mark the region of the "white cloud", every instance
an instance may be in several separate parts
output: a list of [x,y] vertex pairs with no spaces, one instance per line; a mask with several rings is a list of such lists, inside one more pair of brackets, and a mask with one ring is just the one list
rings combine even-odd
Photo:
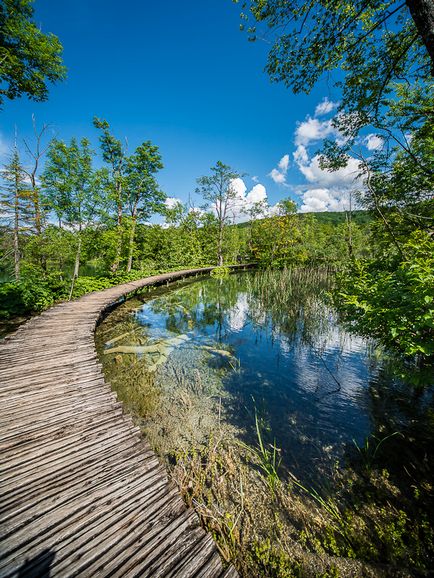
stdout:
[[248,297],[247,293],[240,293],[235,304],[228,312],[228,323],[232,331],[238,332],[244,327],[248,319],[249,308]]
[[279,170],[284,173],[286,174],[288,170],[289,162],[289,156],[290,155],[286,154],[280,159],[278,166]]
[[182,203],[181,199],[174,197],[167,197],[164,202],[164,203],[168,209],[172,209],[179,203],[183,204]]
[[[314,115],[308,115],[305,120],[297,124],[294,134],[295,149],[292,154],[294,164],[305,178],[305,184],[297,187],[302,203],[300,212],[319,211],[341,211],[349,208],[351,193],[355,188],[360,188],[361,184],[359,178],[360,171],[359,162],[356,158],[350,157],[346,166],[334,172],[320,167],[320,156],[312,150],[313,146],[317,147],[325,139],[332,139],[339,145],[345,144],[346,138],[333,124],[333,118],[322,119],[318,117],[332,113],[338,108],[339,103],[331,101],[326,97],[316,106]],[[286,153],[280,160],[278,164],[269,174],[275,183],[287,185],[287,175],[290,164],[290,156]],[[366,146],[376,147],[380,146],[380,139],[375,135],[367,135]],[[269,207],[268,215],[276,214],[277,207]],[[338,119],[342,118],[342,114],[338,112]]]
[[323,101],[317,105],[316,109],[315,110],[315,115],[316,117],[328,114],[334,110],[338,107],[338,103],[336,102],[331,101],[326,97],[324,97]]
[[298,145],[297,149],[296,150],[293,154],[293,156],[294,160],[297,165],[304,165],[308,163],[309,162],[309,158],[307,150],[305,146],[303,145]]
[[[295,131],[294,140],[296,148],[293,154],[295,164],[306,180],[307,184],[299,188],[302,202],[300,212],[323,211],[341,211],[349,208],[349,200],[351,192],[358,184],[359,170],[359,162],[356,158],[350,157],[346,166],[334,172],[320,167],[320,156],[316,154],[312,156],[311,145],[316,144],[326,138],[334,138],[338,144],[343,144],[344,138],[332,124],[332,120],[321,120],[308,116],[305,121],[298,124]],[[329,113],[336,108],[337,104],[324,99],[317,107],[315,111],[316,116]]]
[[[309,183],[313,183],[321,187],[327,186],[330,187],[346,187],[353,185],[359,173],[359,162],[357,159],[350,157],[346,166],[336,171],[331,171],[320,167],[320,157],[316,154],[311,160],[307,155],[303,157],[298,156],[297,164],[301,172],[305,177]],[[297,150],[294,154],[294,158],[296,158]]]
[[269,175],[275,183],[280,184],[281,184],[285,183],[286,179],[286,175],[280,172],[278,169],[274,168],[269,174]]
[[336,130],[332,125],[332,121],[330,120],[321,121],[315,118],[308,116],[305,121],[298,123],[295,133],[295,144],[298,145],[308,146],[313,143],[332,135],[336,135]]
[[350,193],[348,189],[313,188],[305,191],[302,195],[302,205],[299,211],[304,213],[309,212],[344,211],[350,207]]
[[277,168],[273,168],[272,171],[268,174],[276,184],[284,184],[286,181],[286,175],[288,170],[289,164],[289,155],[285,154],[280,160],[278,164]]
[[246,202],[249,204],[253,204],[259,202],[263,202],[267,200],[267,195],[265,186],[259,183],[258,182],[251,190],[247,195],[246,198]]
[[367,149],[371,151],[380,149],[383,147],[384,141],[382,137],[378,135],[372,133],[368,135],[367,135],[363,142],[364,142],[365,145]]
[[253,182],[258,183],[259,181],[259,180],[258,176],[253,176],[251,177]]
[[232,190],[236,195],[238,197],[242,199],[244,196],[247,189],[247,187],[244,182],[242,178],[236,178],[231,181],[231,182],[230,186]]
[[328,189],[312,189],[307,191],[303,195],[303,204],[301,208],[301,212],[320,211],[326,211],[330,200]]
[[311,186],[301,193],[302,201],[301,212],[343,211],[349,208],[349,201],[350,191],[354,189],[357,183],[359,171],[359,161],[353,157],[348,160],[347,166],[335,171],[331,171],[320,168],[319,155],[309,158],[307,151],[298,147],[294,154],[294,158],[299,169]]
[[266,208],[267,204],[267,194],[265,186],[260,183],[255,184],[250,191],[247,192],[247,187],[242,178],[236,178],[231,182],[231,186],[235,194],[235,198],[231,204],[230,209],[232,218],[236,222],[241,222],[246,221],[249,217],[248,213],[256,203],[263,203]]

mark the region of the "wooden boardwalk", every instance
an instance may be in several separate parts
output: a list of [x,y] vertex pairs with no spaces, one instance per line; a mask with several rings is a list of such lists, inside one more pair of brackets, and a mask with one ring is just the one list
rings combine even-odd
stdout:
[[224,569],[212,537],[201,528],[196,514],[185,506],[176,488],[168,481],[166,472],[105,381],[95,351],[94,330],[102,312],[123,296],[144,286],[163,283],[209,270],[201,269],[160,275],[87,295],[77,301],[60,304],[30,320],[0,346],[0,412],[1,434],[0,496],[0,577],[41,577],[55,576],[114,577],[236,577],[238,573],[231,567]]

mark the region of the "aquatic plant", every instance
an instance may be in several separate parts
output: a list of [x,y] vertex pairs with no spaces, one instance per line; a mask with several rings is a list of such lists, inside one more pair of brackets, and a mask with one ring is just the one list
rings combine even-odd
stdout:
[[360,446],[354,438],[353,441],[354,444],[362,461],[363,467],[366,470],[371,470],[376,458],[379,451],[384,442],[393,437],[398,436],[402,436],[401,432],[396,431],[382,438],[377,437],[376,435],[372,434],[366,437],[362,446]]
[[257,458],[259,467],[265,475],[265,478],[271,490],[274,492],[276,485],[280,480],[278,472],[281,464],[280,449],[276,447],[276,443],[266,445],[263,438],[263,427],[255,408],[255,424],[258,446],[256,447],[250,446],[240,441],[238,442],[241,446],[254,454]]
[[223,278],[229,276],[230,272],[230,271],[229,267],[222,266],[218,266],[213,269],[210,274],[212,277]]

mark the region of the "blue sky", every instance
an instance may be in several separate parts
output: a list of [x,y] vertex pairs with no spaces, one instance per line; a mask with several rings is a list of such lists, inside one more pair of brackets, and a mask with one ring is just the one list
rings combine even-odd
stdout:
[[262,41],[251,44],[239,29],[239,6],[228,0],[198,0],[157,2],[133,0],[122,3],[112,0],[35,0],[35,19],[44,32],[54,32],[64,45],[64,60],[68,70],[68,81],[52,87],[47,103],[35,103],[24,98],[5,103],[0,126],[1,150],[13,140],[15,125],[21,139],[31,135],[31,115],[35,114],[39,124],[48,123],[59,139],[88,136],[97,149],[99,136],[91,124],[94,115],[107,119],[117,137],[127,137],[131,153],[141,141],[149,139],[160,147],[165,167],[158,180],[168,196],[186,200],[195,188],[195,179],[204,174],[220,159],[248,177],[244,177],[246,195],[258,183],[262,184],[272,205],[283,197],[292,196],[303,210],[341,208],[325,198],[333,193],[340,203],[339,189],[348,185],[348,174],[325,177],[314,164],[314,155],[322,136],[334,134],[330,124],[331,105],[323,107],[324,114],[314,115],[315,108],[325,97],[332,101],[337,100],[331,85],[319,84],[310,95],[294,95],[282,85],[272,84],[264,70],[269,45]]

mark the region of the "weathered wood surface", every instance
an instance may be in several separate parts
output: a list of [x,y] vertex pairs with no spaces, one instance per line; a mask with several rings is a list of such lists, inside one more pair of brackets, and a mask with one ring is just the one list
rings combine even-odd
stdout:
[[232,567],[224,569],[213,540],[200,526],[196,514],[185,506],[177,490],[170,482],[165,471],[105,381],[95,352],[94,331],[101,314],[122,297],[145,286],[160,284],[211,270],[201,269],[158,275],[87,295],[77,301],[60,304],[30,320],[0,346],[0,418],[1,422],[0,507],[0,577],[75,576],[232,578],[238,575]]

